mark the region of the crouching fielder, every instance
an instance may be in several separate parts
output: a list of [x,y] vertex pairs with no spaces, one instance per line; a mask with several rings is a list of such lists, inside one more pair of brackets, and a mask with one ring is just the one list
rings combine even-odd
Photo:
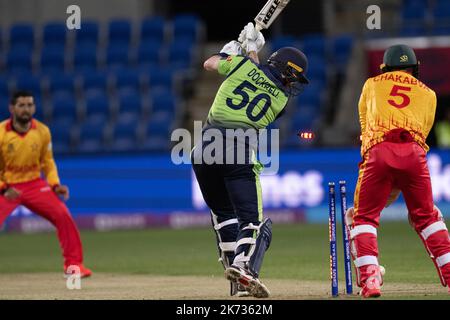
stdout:
[[381,295],[382,278],[378,262],[377,230],[381,211],[402,193],[408,209],[410,222],[424,243],[426,248],[437,268],[443,286],[450,285],[450,241],[447,229],[439,210],[433,205],[431,182],[426,159],[426,153],[429,149],[425,141],[433,124],[436,107],[436,93],[418,80],[418,63],[414,52],[410,47],[403,45],[396,45],[386,49],[381,67],[382,74],[366,80],[359,102],[359,115],[362,133],[361,137],[362,143],[361,152],[363,159],[359,167],[359,175],[354,197],[354,208],[350,208],[347,213],[347,222],[349,226],[353,259],[357,275],[357,284],[362,288],[361,293],[364,297],[377,297]]

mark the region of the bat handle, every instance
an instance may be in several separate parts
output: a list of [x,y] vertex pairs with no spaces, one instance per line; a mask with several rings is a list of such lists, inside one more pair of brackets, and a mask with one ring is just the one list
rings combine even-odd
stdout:
[[255,22],[255,28],[257,32],[259,32],[263,29],[262,25],[258,24],[260,23]]

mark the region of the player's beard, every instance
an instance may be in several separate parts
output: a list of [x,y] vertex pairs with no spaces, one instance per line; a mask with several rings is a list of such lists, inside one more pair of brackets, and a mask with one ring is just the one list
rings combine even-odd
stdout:
[[28,125],[31,121],[32,120],[32,116],[30,114],[26,114],[21,116],[16,115],[15,118],[15,119],[20,125],[24,126]]

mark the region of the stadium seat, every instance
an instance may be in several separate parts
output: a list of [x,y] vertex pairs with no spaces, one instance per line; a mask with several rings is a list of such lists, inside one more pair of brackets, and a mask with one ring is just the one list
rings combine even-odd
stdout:
[[163,112],[171,114],[175,114],[177,110],[177,101],[172,92],[165,90],[157,90],[152,93],[151,98],[151,109],[152,113],[156,113]]
[[127,113],[129,114],[120,116],[114,126],[113,132],[113,136],[111,148],[115,151],[130,151],[136,149],[137,139],[137,126],[139,118],[137,114]]
[[296,110],[291,119],[291,127],[293,131],[300,130],[306,130],[310,129],[314,126],[314,122],[317,118],[319,114],[320,110],[317,106],[312,105],[302,104]]
[[66,38],[67,28],[65,23],[61,22],[50,22],[45,25],[43,31],[43,43],[47,46],[56,46],[60,47],[65,48],[66,44]]
[[[447,26],[441,26],[435,25],[432,30],[432,34],[438,36],[450,36],[450,24],[449,25]],[[450,22],[449,20],[449,24]]]
[[168,50],[168,63],[171,67],[179,69],[186,69],[190,67],[194,63],[193,58],[194,58],[193,54],[194,48],[191,42],[179,41],[181,42],[173,42],[170,46]]
[[337,36],[333,38],[332,43],[332,55],[333,61],[335,65],[339,72],[344,73],[347,66],[348,61],[351,55],[353,48],[353,37],[348,34],[343,34]]
[[442,1],[437,3],[433,10],[433,17],[435,21],[436,24],[440,25],[444,25],[446,24],[448,26],[450,22],[450,2],[446,1]]
[[301,50],[300,43],[297,38],[291,35],[287,35],[285,36],[279,36],[274,38],[271,42],[271,53],[274,52],[283,47],[295,47]]
[[8,81],[5,77],[1,77],[0,75],[0,96],[3,97],[8,97],[9,95],[9,86]]
[[83,79],[83,83],[82,87],[85,95],[94,94],[99,94],[106,93],[108,90],[108,78],[106,73],[102,72],[89,71],[84,73],[82,79]]
[[146,43],[141,43],[138,49],[137,56],[137,64],[140,66],[138,67],[156,66],[160,64],[162,60],[162,48],[160,44],[156,42],[144,42]]
[[27,48],[31,52],[34,47],[34,30],[32,24],[16,24],[11,27],[9,35],[9,45],[10,49],[15,48]]
[[320,79],[321,84],[322,83],[326,83],[327,81],[327,60],[317,56],[312,55],[308,57],[308,66],[307,77],[313,79]]
[[427,7],[425,3],[421,1],[415,1],[403,7],[402,14],[402,18],[404,22],[412,22],[423,21],[425,18],[427,11]]
[[52,106],[52,122],[57,122],[64,121],[68,123],[75,123],[78,118],[78,112],[75,98],[73,95],[65,93],[59,93],[52,96],[51,102]]
[[322,89],[318,84],[310,83],[308,86],[307,85],[301,95],[297,97],[297,104],[300,108],[304,105],[312,105],[316,107],[316,108],[320,108],[321,104],[321,89]]
[[104,150],[104,143],[106,122],[100,117],[94,117],[89,119],[82,123],[80,127],[77,148],[78,152],[98,152]]
[[[427,5],[428,0],[403,0],[403,5],[404,7],[411,6],[421,6],[426,7]],[[444,0],[446,1],[448,0]]]
[[108,97],[103,93],[97,92],[95,93],[86,95],[85,100],[85,114],[88,119],[93,117],[98,118],[103,117],[106,121],[110,116],[110,107]]
[[141,86],[140,73],[133,69],[120,69],[115,73],[114,80],[115,86],[115,90],[119,93],[122,91],[134,92],[137,96],[141,90]]
[[76,47],[81,46],[88,46],[97,47],[99,38],[99,27],[98,23],[94,21],[82,20],[81,25],[81,29],[76,30]]
[[157,151],[161,151],[169,149],[170,134],[171,128],[172,130],[173,119],[169,113],[163,112],[159,113],[153,114],[148,123],[146,130],[146,137],[142,147],[147,150]]
[[140,44],[149,43],[156,43],[160,46],[164,43],[165,39],[165,21],[163,17],[159,16],[155,16],[144,19],[141,23],[140,36]]
[[36,76],[30,75],[21,75],[16,78],[15,85],[15,90],[23,90],[30,91],[36,98],[40,98],[42,96],[41,85],[41,79]]
[[119,110],[120,115],[127,114],[129,113],[141,116],[143,113],[143,109],[142,105],[141,96],[132,92],[128,92],[124,91],[124,92],[120,93],[118,97],[119,103]]
[[109,22],[108,31],[108,43],[111,47],[111,45],[117,45],[128,48],[131,41],[131,24],[129,20],[121,19],[114,19]]
[[113,69],[118,69],[125,68],[129,67],[129,63],[130,63],[128,46],[114,44],[114,45],[109,46],[106,53],[106,63],[108,68],[112,70]]
[[309,56],[313,55],[321,57],[325,57],[328,53],[328,42],[324,35],[320,34],[308,34],[310,35],[305,35],[302,39],[303,50],[306,55]]
[[427,32],[424,24],[420,24],[416,23],[414,24],[409,24],[403,25],[400,31],[400,36],[405,37],[416,37],[425,36]]
[[197,42],[200,38],[200,23],[199,19],[196,15],[186,14],[181,14],[174,17],[172,24],[173,28],[173,42],[183,41],[185,40],[189,41],[193,43]]
[[52,137],[52,144],[54,153],[58,154],[61,153],[66,153],[71,151],[72,139],[72,123],[64,121],[60,121],[56,122],[52,122],[49,127],[51,131]]
[[32,56],[31,51],[21,49],[17,49],[12,48],[8,53],[7,58],[6,65],[8,73],[17,75],[22,74],[28,74],[32,72]]
[[47,109],[47,105],[42,102],[42,98],[39,96],[35,95],[34,98],[35,107],[36,111],[33,117],[38,120],[41,121],[46,122],[47,120],[45,116],[47,113],[48,115]]
[[43,74],[64,73],[65,69],[65,58],[64,47],[54,46],[44,47],[41,52],[40,63],[40,72]]
[[49,93],[52,95],[63,93],[73,95],[77,94],[76,93],[75,84],[75,80],[72,74],[54,74],[49,76]]
[[154,90],[163,89],[170,90],[174,87],[173,71],[169,68],[162,67],[158,66],[159,67],[155,67],[145,68],[141,69],[141,74],[148,84],[150,90]]
[[92,45],[83,45],[81,46],[77,46],[75,50],[73,62],[73,71],[77,73],[83,73],[89,71],[93,71],[97,70],[98,63],[97,60],[97,48]]
[[0,121],[2,121],[10,117],[9,106],[9,101],[10,97],[9,96],[0,94]]

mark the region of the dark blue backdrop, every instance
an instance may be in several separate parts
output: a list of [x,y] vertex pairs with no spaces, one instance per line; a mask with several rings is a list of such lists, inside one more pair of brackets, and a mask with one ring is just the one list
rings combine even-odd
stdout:
[[[190,165],[173,165],[168,154],[143,156],[87,157],[63,158],[57,159],[61,180],[71,188],[71,198],[68,203],[73,214],[148,212],[161,213],[182,210],[190,211],[205,209],[193,179]],[[280,159],[280,172],[275,176],[263,176],[261,182],[263,187],[265,208],[288,208],[297,207],[312,208],[326,205],[328,181],[346,180],[349,194],[349,202],[351,202],[358,171],[359,151],[355,149],[332,149],[281,153]],[[450,204],[450,151],[433,151],[428,155],[436,202]]]
[[[138,213],[151,214],[157,217],[164,217],[167,213],[198,212],[206,212],[207,210],[189,164],[173,165],[169,155],[129,155],[113,156],[56,158],[62,182],[71,188],[71,198],[67,203],[74,217],[101,214],[121,214]],[[337,185],[340,179],[347,181],[348,205],[352,205],[354,192],[358,171],[358,164],[361,158],[357,149],[323,149],[292,152],[282,152],[280,156],[280,171],[275,175],[261,176],[264,208],[273,212],[279,209],[301,209],[306,220],[310,222],[325,222],[327,218],[327,186],[329,181],[334,181]],[[427,155],[433,186],[434,199],[446,216],[450,216],[450,151],[433,150]],[[407,211],[402,201],[398,202],[383,212],[382,218],[393,219],[405,219]],[[31,214],[21,206],[12,216],[18,216]]]

